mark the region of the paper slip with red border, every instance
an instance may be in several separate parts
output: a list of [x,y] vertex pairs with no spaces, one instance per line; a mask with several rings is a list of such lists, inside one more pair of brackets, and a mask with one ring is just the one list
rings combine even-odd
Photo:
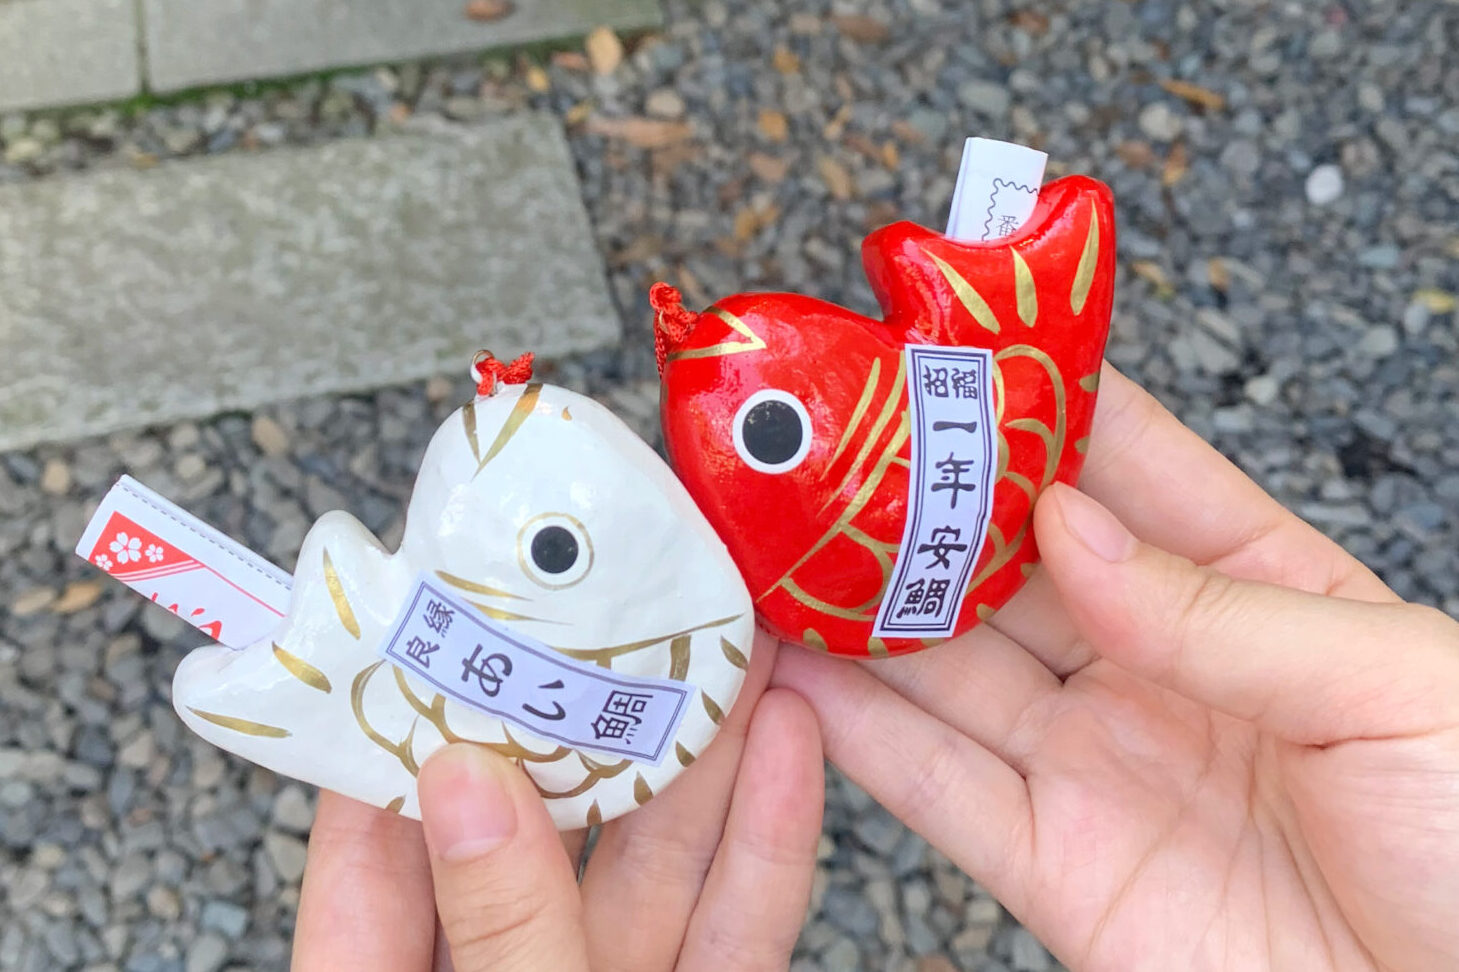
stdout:
[[77,555],[195,626],[226,647],[238,649],[267,636],[281,621],[290,604],[291,576],[128,476],[123,476],[107,494],[76,547]]

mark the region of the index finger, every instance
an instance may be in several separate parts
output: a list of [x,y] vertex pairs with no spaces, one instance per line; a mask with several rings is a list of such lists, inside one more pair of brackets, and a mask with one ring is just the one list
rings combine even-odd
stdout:
[[[1374,574],[1334,542],[1290,512],[1144,390],[1106,363],[1103,368],[1089,451],[1078,489],[1099,501],[1147,543],[1238,578],[1359,600],[1390,603],[1397,598]],[[1068,677],[1095,657],[1063,607],[1061,595],[1044,570],[1038,570],[1020,592],[989,621],[990,626],[1019,643],[1060,677]]]
[[1393,601],[1397,597],[1369,570],[1330,539],[1286,509],[1241,470],[1183,424],[1147,392],[1108,364],[1104,365],[1089,454],[1078,488],[1109,508],[1145,542],[1232,575],[1318,593],[1336,594],[1360,600]]

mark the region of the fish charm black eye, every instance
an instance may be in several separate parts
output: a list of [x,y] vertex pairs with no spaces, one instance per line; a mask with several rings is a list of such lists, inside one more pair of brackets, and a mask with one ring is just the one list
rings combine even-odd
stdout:
[[563,513],[543,513],[529,519],[520,530],[517,545],[519,566],[525,575],[540,586],[550,589],[560,589],[574,585],[584,578],[591,568],[594,554],[591,540],[583,523],[573,516]]
[[809,414],[803,405],[793,394],[777,389],[764,389],[752,395],[739,408],[734,419],[733,432],[736,451],[746,464],[759,471],[775,474],[787,472],[800,464],[808,453],[813,438]]
[[530,554],[535,565],[545,573],[556,575],[564,573],[574,565],[579,554],[578,542],[567,529],[561,526],[551,525],[539,531],[531,541]]

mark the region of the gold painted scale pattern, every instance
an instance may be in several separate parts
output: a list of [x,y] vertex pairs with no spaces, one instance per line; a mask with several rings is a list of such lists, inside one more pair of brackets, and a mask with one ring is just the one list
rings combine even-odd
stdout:
[[[756,597],[757,601],[780,589],[807,607],[837,618],[871,623],[890,580],[900,544],[876,540],[851,523],[868,502],[892,464],[907,464],[898,454],[910,435],[908,409],[901,407],[906,378],[904,358],[848,472],[829,494],[823,510],[835,502],[849,482],[870,465],[870,471],[853,497],[824,534],[776,582]],[[992,377],[999,435],[997,481],[1007,480],[1027,495],[1031,508],[1043,490],[1052,484],[1067,439],[1067,388],[1059,367],[1043,349],[1019,343],[995,353]],[[851,606],[831,604],[804,591],[792,576],[805,562],[839,536],[865,548],[875,559],[883,577],[877,594],[862,604]],[[1004,382],[1001,363],[1020,358],[1031,359],[1045,371],[1055,395],[1056,421],[1052,429],[1043,421],[1027,416],[1004,423]],[[1077,315],[1082,314],[1097,269],[1100,247],[1098,215],[1091,202],[1089,229],[1070,289],[1070,308]],[[929,254],[972,320],[993,334],[1001,333],[1001,323],[975,286],[944,261]],[[1039,484],[1008,468],[1009,449],[1005,429],[1032,433],[1042,439],[1046,460]],[[1016,557],[1027,536],[1027,521],[1010,541],[994,523],[989,525],[988,538],[994,553],[983,569],[970,580],[967,590],[975,589]],[[1035,328],[1039,311],[1033,271],[1015,248],[1012,252],[1017,315],[1024,326]],[[840,458],[873,405],[880,380],[880,363],[874,361],[862,393],[829,465]],[[812,627],[802,633],[806,646],[826,652],[824,637]],[[875,444],[892,420],[896,430],[874,461],[870,456]],[[889,654],[884,642],[875,636],[868,641],[868,653],[875,658]],[[1098,371],[1079,380],[1080,388],[1091,393],[1098,387]],[[992,614],[991,607],[979,604],[975,609],[982,620]],[[743,322],[730,321],[738,333],[750,334]],[[1087,436],[1075,444],[1081,454],[1088,450]],[[733,316],[716,307],[712,310],[728,321]]]

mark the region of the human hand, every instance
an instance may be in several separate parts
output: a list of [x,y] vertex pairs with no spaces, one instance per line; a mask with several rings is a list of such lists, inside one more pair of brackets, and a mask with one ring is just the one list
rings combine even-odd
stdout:
[[356,972],[424,972],[429,969],[530,970],[785,969],[808,905],[825,788],[818,734],[809,708],[790,691],[763,691],[777,645],[759,633],[745,685],[720,734],[693,765],[644,807],[604,825],[579,883],[576,875],[587,832],[559,835],[526,774],[486,749],[465,744],[446,747],[423,764],[418,780],[424,825],[324,792],[311,838],[294,948],[294,972],[346,969]]
[[1082,490],[1055,486],[1038,503],[1034,525],[1044,564],[1022,592],[988,622],[952,643],[905,658],[857,664],[787,648],[771,681],[803,695],[817,712],[828,756],[870,793],[990,890],[1064,961],[1077,969],[1455,968],[1459,955],[1459,625],[1435,610],[1403,603],[1360,563],[1283,508],[1133,384],[1107,366]]

